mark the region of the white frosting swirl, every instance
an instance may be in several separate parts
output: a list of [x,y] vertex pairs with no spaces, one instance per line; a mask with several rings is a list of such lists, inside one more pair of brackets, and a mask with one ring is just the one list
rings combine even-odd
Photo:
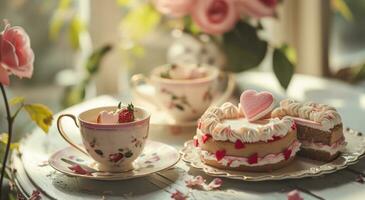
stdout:
[[[246,166],[259,166],[278,163],[284,160],[285,158],[282,152],[277,154],[269,154],[263,157],[259,157],[257,163],[251,164],[248,163],[248,159],[244,157],[230,156],[225,156],[220,160],[217,162],[225,166],[233,167],[233,168],[241,166],[241,165]],[[297,141],[295,141],[287,148],[291,150],[290,158],[296,155],[300,148],[300,143]],[[200,153],[202,157],[206,160],[212,160],[217,161],[216,157],[215,157],[214,153],[208,152],[209,151],[200,150]]]
[[315,103],[311,102],[301,103],[291,99],[286,99],[280,102],[280,107],[276,108],[272,113],[272,117],[283,117],[289,115],[289,116],[301,118],[316,122],[322,125],[321,130],[327,131],[331,129],[337,125],[342,123],[341,117],[334,107],[329,106],[324,104]]
[[[196,135],[201,136],[204,134],[211,134],[214,140],[236,142],[237,139],[241,140],[242,142],[251,143],[262,141],[267,141],[272,139],[275,137],[282,137],[286,135],[291,129],[293,121],[290,117],[285,117],[282,119],[277,118],[273,118],[265,120],[255,123],[250,122],[245,118],[241,117],[238,107],[230,103],[231,104],[224,104],[220,107],[215,107],[207,110],[203,115],[200,120],[201,125],[199,130],[199,127]],[[223,113],[218,115],[214,113]],[[236,116],[233,120],[232,116]]]
[[227,102],[222,105],[221,106],[220,108],[224,114],[224,118],[228,119],[237,118],[241,116],[242,114],[241,115],[241,110],[237,107],[231,103],[229,102]]

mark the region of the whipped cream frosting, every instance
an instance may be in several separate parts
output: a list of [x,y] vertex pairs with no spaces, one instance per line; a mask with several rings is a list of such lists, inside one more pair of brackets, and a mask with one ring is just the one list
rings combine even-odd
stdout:
[[302,144],[301,148],[307,149],[311,149],[323,151],[330,153],[331,156],[339,151],[343,150],[343,149],[346,145],[346,143],[344,139],[343,138],[341,139],[335,143],[331,145],[327,145],[322,143],[314,143],[306,141],[303,141],[301,142]]
[[276,136],[277,137],[282,137],[286,135],[292,128],[293,120],[289,117],[285,117],[282,119],[276,118],[272,118],[259,121],[255,122],[249,122],[243,115],[242,111],[236,106],[231,103],[226,103],[219,107],[212,107],[207,110],[200,119],[199,122],[200,124],[197,131],[197,135],[201,136],[204,134],[210,134],[214,140],[236,142],[237,139],[241,140],[242,142],[251,143],[262,141],[267,141],[272,139]]
[[[290,99],[285,99],[280,102],[280,107],[276,108],[272,113],[271,117],[279,117],[279,118],[290,115],[289,116],[301,118],[306,119],[310,121],[316,122],[317,123],[305,123],[305,121],[297,121],[303,125],[307,125],[311,127],[317,128],[324,131],[328,131],[338,125],[342,123],[341,117],[334,107],[328,105],[311,102],[300,103],[300,102]],[[318,122],[319,126],[315,126]]]
[[[220,160],[217,162],[225,166],[234,167],[232,168],[238,167],[242,165],[247,166],[260,166],[270,164],[274,164],[286,159],[285,158],[283,154],[284,153],[280,153],[278,154],[269,154],[263,157],[259,157],[257,163],[251,164],[248,163],[247,158],[243,157],[229,156],[225,156]],[[300,143],[297,141],[295,141],[287,148],[291,150],[290,158],[291,157],[292,157],[298,152],[300,148]],[[200,153],[202,157],[206,160],[217,160],[215,154],[204,150],[200,150]]]

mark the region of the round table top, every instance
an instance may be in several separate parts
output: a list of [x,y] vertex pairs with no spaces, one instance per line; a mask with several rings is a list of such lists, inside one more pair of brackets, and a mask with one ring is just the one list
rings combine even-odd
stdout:
[[[246,182],[237,180],[223,179],[224,183],[221,189],[212,191],[192,190],[185,186],[185,180],[197,175],[201,175],[209,181],[214,179],[201,172],[191,168],[182,161],[172,168],[146,177],[122,181],[100,181],[71,177],[58,172],[46,164],[49,156],[56,151],[68,146],[58,134],[56,127],[52,126],[47,136],[39,129],[34,129],[28,137],[22,141],[21,154],[12,154],[12,165],[18,171],[14,174],[17,186],[28,197],[34,189],[42,192],[42,199],[170,199],[171,194],[177,190],[189,195],[189,199],[286,199],[286,193],[294,189],[299,190],[304,199],[363,199],[365,193],[364,186],[357,182],[355,178],[364,173],[365,161],[361,159],[358,164],[332,174],[319,177],[294,180],[258,182]],[[302,101],[307,100],[333,105],[341,114],[345,125],[359,131],[365,131],[364,115],[365,107],[365,94],[360,90],[350,85],[337,81],[302,75],[295,75],[290,86],[286,92],[281,88],[274,76],[270,73],[246,72],[236,76],[239,90],[247,89],[268,90],[280,99],[288,96]],[[149,139],[167,143],[180,150],[185,141],[191,139],[195,133],[195,127],[186,127],[155,125],[151,125]],[[102,104],[111,104],[117,101],[110,96],[101,96],[70,108],[61,112],[76,114],[86,109]],[[72,139],[80,141],[77,128],[72,126],[72,122],[66,121],[65,124],[71,133]]]

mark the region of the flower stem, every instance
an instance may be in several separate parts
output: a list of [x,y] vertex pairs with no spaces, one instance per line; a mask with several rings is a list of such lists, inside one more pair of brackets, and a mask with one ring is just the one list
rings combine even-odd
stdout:
[[11,140],[12,136],[12,132],[13,118],[12,118],[9,105],[5,90],[4,86],[0,83],[0,86],[2,94],[4,101],[5,106],[7,115],[8,127],[8,140],[6,146],[5,153],[1,168],[0,185],[0,194],[2,194],[2,190],[3,178],[4,178],[7,161],[10,148]]

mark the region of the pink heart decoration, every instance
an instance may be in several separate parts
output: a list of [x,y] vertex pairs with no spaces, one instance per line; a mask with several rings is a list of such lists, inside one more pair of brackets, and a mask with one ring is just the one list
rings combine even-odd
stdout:
[[251,122],[260,119],[270,112],[271,112],[274,107],[274,99],[273,95],[269,92],[262,92],[258,93],[254,90],[246,90],[241,94],[240,101],[241,108],[246,118]]

